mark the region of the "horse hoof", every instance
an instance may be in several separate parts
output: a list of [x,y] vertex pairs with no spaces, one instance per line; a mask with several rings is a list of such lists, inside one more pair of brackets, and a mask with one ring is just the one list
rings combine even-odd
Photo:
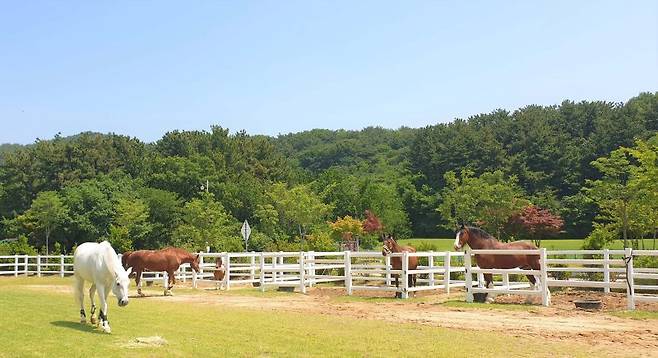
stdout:
[[86,319],[82,318],[80,320],[81,325],[82,324],[86,324]]
[[140,292],[138,292],[138,294],[140,297],[144,297],[146,295],[144,293]]
[[488,297],[487,298],[485,301],[485,303],[490,304],[495,302],[494,298]]
[[96,320],[97,321],[95,317],[91,317],[90,322],[92,324],[96,324]]
[[105,325],[104,324],[103,329],[104,332],[109,334],[110,332],[111,334],[111,330],[109,326],[110,325]]

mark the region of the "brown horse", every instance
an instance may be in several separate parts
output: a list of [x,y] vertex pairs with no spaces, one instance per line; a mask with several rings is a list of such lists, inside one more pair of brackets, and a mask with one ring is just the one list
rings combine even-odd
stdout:
[[182,249],[169,247],[161,250],[139,250],[125,253],[122,257],[122,263],[125,268],[132,267],[135,274],[135,281],[138,288],[138,294],[143,295],[141,289],[141,275],[144,270],[155,271],[166,271],[168,275],[168,287],[165,287],[164,295],[171,295],[171,290],[175,282],[175,272],[181,264],[189,263],[194,271],[199,272],[199,255],[192,254]]
[[215,265],[215,269],[213,273],[214,279],[217,281],[223,281],[224,278],[226,273],[224,265],[221,257],[217,257],[216,260]]
[[[416,249],[412,247],[399,245],[394,239],[392,235],[382,236],[383,243],[382,254],[384,257],[391,253],[410,252],[415,253]],[[402,257],[394,257],[396,256],[390,258],[392,269],[397,270],[402,270]],[[415,270],[418,265],[418,257],[408,257],[408,270]],[[416,274],[408,274],[408,281],[411,288],[416,286]],[[395,274],[395,284],[399,289],[399,275]],[[400,298],[401,296],[400,292],[396,292],[395,298]]]
[[[458,251],[466,244],[473,249],[526,250],[537,250],[537,247],[532,243],[524,241],[517,241],[506,243],[502,243],[481,229],[462,225],[456,236],[454,244],[454,249]],[[512,255],[498,255],[476,254],[475,259],[479,267],[485,269],[507,269],[518,268],[525,269],[540,270],[540,257],[536,254],[522,255],[524,254]],[[493,274],[483,274],[487,288],[493,287]],[[537,281],[535,276],[531,275],[526,275],[533,288]],[[489,302],[493,301],[493,294],[492,297],[487,299]]]

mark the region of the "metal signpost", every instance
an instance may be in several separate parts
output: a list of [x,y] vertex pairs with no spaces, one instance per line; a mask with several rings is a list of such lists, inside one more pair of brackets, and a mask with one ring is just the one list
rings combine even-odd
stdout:
[[247,220],[245,220],[241,228],[241,233],[245,243],[245,251],[248,251],[248,240],[251,233],[251,229]]

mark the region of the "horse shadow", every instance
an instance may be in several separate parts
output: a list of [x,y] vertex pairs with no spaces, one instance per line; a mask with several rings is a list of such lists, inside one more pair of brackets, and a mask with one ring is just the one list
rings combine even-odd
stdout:
[[99,330],[95,329],[95,326],[88,324],[83,324],[78,322],[68,321],[63,321],[54,321],[50,322],[51,325],[64,328],[77,330],[83,332],[98,334],[103,334]]

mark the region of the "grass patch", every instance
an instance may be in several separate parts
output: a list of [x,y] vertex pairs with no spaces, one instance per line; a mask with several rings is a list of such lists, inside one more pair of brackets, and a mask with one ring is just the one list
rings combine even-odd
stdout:
[[627,318],[639,320],[658,320],[658,311],[649,311],[635,310],[633,311],[619,311],[611,312],[612,315],[623,318]]
[[[47,278],[1,278],[0,283],[0,310],[3,322],[12,324],[0,330],[0,340],[3,346],[0,356],[104,356],[113,357],[136,356],[178,357],[199,356],[286,356],[358,357],[369,356],[509,356],[511,351],[516,356],[547,356],[562,355],[587,357],[591,348],[580,344],[543,342],[539,345],[528,345],[527,340],[495,332],[474,332],[410,324],[398,324],[380,321],[316,314],[255,310],[194,303],[189,304],[145,299],[132,300],[125,308],[118,308],[112,297],[108,317],[114,332],[110,336],[91,326],[78,324],[78,309],[71,294],[54,291],[36,290],[25,285],[54,285],[71,284],[71,279]],[[159,336],[167,340],[168,344],[162,347],[129,348],[128,344],[137,338]]]

